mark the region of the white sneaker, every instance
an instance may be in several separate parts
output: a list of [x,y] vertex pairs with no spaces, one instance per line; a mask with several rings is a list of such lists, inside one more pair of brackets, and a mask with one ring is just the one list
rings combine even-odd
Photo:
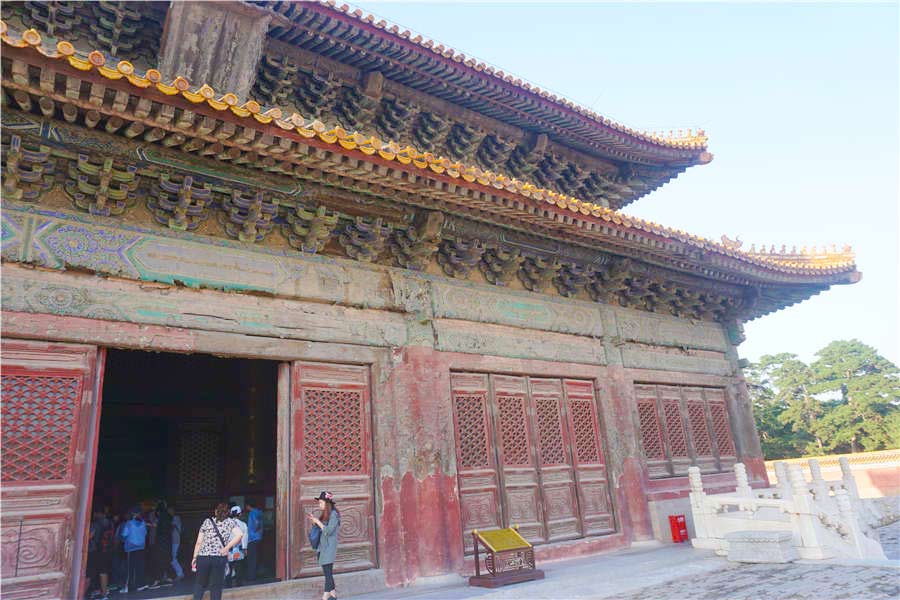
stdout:
[[127,585],[125,586],[119,590],[119,593],[124,594],[130,593]]
[[138,588],[137,589],[138,592],[143,591],[149,588],[151,586],[145,585],[142,586]]

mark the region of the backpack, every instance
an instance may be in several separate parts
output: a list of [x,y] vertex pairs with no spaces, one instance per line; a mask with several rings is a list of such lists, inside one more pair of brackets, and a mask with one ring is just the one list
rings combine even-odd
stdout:
[[321,534],[321,529],[317,524],[313,524],[309,531],[308,535],[310,544],[313,550],[317,550],[320,542]]

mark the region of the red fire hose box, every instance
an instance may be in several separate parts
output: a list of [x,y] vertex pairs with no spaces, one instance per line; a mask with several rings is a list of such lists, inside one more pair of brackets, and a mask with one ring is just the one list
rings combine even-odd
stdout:
[[675,543],[680,543],[689,541],[689,537],[687,531],[685,515],[671,515],[668,517],[670,526],[672,541]]

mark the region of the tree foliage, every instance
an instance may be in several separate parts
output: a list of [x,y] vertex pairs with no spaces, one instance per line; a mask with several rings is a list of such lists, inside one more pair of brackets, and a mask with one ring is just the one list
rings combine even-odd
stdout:
[[753,404],[756,423],[765,457],[771,459],[830,453],[858,452],[900,447],[900,369],[873,349],[857,340],[835,341],[816,353],[816,360],[808,365],[793,354],[766,355],[747,369],[746,376]]

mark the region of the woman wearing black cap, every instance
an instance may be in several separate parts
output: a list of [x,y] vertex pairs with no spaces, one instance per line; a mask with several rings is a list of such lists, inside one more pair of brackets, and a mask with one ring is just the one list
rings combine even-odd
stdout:
[[316,517],[311,513],[307,513],[308,519],[321,529],[317,550],[318,563],[322,568],[325,579],[325,585],[322,600],[337,599],[333,574],[333,564],[336,557],[338,532],[340,524],[340,515],[335,506],[332,494],[323,490],[317,499],[320,510],[320,517]]

